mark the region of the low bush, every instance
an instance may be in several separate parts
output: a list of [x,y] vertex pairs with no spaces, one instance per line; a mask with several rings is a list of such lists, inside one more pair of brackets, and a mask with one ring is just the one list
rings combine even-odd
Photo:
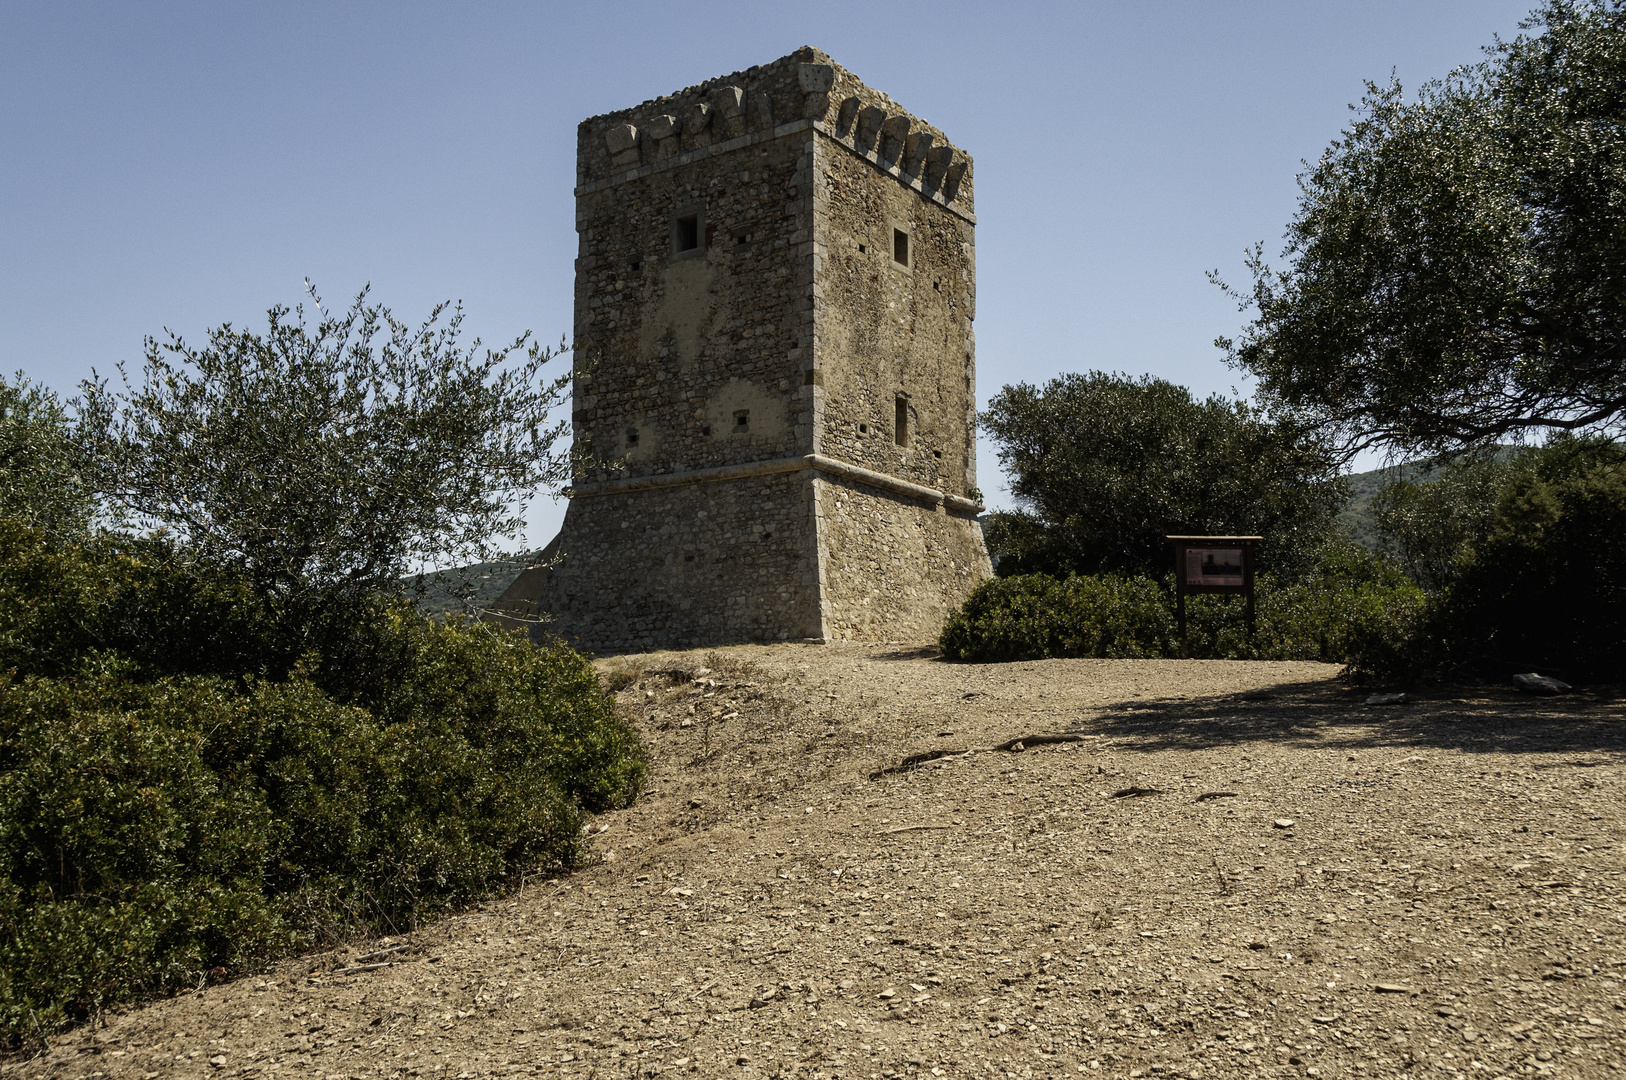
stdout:
[[1138,658],[1170,655],[1178,647],[1174,613],[1158,583],[1146,578],[1075,575],[1061,580],[1041,573],[988,580],[978,587],[947,623],[939,641],[941,652],[950,659],[977,662],[994,662],[1062,657]]
[[1526,451],[1515,459],[1497,493],[1486,531],[1456,562],[1451,582],[1440,597],[1431,630],[1457,662],[1505,677],[1511,670],[1545,670],[1576,679],[1619,679],[1626,646],[1626,445],[1561,436],[1539,450]]
[[81,548],[52,546],[27,529],[0,524],[0,660],[11,672],[0,679],[0,1045],[16,1048],[105,1007],[243,970],[276,956],[352,933],[406,929],[427,916],[499,891],[524,875],[569,868],[582,858],[582,814],[630,802],[644,780],[645,750],[602,689],[588,659],[559,644],[542,646],[479,626],[430,623],[404,605],[370,604],[316,626],[301,654],[285,614],[258,606],[230,579],[179,563],[162,544],[115,542]]
[[[1405,670],[1411,662],[1411,644],[1426,614],[1426,597],[1403,576],[1356,557],[1347,555],[1308,582],[1281,584],[1266,575],[1256,581],[1256,628],[1249,636],[1241,598],[1205,594],[1187,597],[1187,640],[1191,657],[1218,659],[1295,659],[1342,663],[1358,674],[1384,676]],[[1180,656],[1173,584],[1143,577],[1075,576],[1063,579],[1037,574],[988,581],[978,587],[947,623],[939,641],[944,656],[955,661],[988,662],[1066,657],[1136,658]]]

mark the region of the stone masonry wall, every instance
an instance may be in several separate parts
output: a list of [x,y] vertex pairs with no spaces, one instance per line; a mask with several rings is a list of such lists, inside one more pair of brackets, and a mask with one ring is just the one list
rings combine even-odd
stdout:
[[[601,457],[620,460],[621,469],[597,472],[593,479],[687,470],[794,454],[809,442],[807,417],[798,412],[801,377],[798,347],[805,334],[793,297],[806,289],[795,254],[806,232],[803,194],[811,171],[810,134],[767,141],[585,195],[579,200],[576,349],[578,380],[573,416],[578,442]],[[699,246],[687,252],[673,252],[673,218],[692,216]]]
[[[963,497],[975,487],[973,314],[974,248],[972,224],[954,212],[922,198],[871,163],[833,142],[821,142],[815,164],[814,226],[821,260],[815,326],[823,399],[820,452]],[[898,400],[907,403],[906,436],[899,442],[894,423]],[[907,239],[906,263],[895,259],[894,238],[900,231]]]
[[818,484],[824,583],[825,636],[833,640],[935,642],[948,616],[990,572],[980,527],[974,518],[893,496],[861,484],[820,480]]
[[[592,457],[579,467],[553,570],[537,600],[567,637],[598,650],[811,637],[930,638],[987,562],[973,512],[971,318],[975,292],[971,160],[945,138],[812,48],[579,125],[574,429],[578,447]],[[830,477],[829,458],[891,477],[866,495],[843,494],[837,518],[822,516],[820,493],[852,486]],[[910,259],[893,265],[893,228],[910,235]],[[899,400],[909,412],[902,446],[893,435]]]
[[563,535],[570,543],[546,588],[544,606],[554,621],[543,630],[558,631],[591,650],[647,649],[823,637],[819,608],[811,489],[800,473],[575,499],[569,504]]

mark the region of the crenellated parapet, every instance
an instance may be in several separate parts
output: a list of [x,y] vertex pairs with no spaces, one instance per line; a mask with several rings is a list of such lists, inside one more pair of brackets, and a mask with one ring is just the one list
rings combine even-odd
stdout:
[[627,109],[586,119],[579,125],[577,192],[582,194],[811,127],[930,200],[970,219],[973,215],[972,157],[949,141],[942,131],[907,112],[887,95],[868,86],[817,48],[805,47],[774,62],[745,69]]

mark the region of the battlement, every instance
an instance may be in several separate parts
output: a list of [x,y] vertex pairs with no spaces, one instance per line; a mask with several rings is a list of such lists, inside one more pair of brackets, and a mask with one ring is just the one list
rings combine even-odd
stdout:
[[773,62],[723,76],[623,110],[588,118],[579,125],[577,195],[583,194],[812,127],[928,199],[974,221],[972,158],[949,141],[942,131],[908,112],[885,94],[870,87],[818,49],[805,47]]

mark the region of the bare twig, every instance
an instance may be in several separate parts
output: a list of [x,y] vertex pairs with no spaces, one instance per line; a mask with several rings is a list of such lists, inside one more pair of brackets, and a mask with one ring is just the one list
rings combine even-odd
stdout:
[[361,955],[356,958],[356,963],[360,964],[375,960],[380,957],[391,954],[407,950],[411,946],[407,945],[401,945],[378,950]]

